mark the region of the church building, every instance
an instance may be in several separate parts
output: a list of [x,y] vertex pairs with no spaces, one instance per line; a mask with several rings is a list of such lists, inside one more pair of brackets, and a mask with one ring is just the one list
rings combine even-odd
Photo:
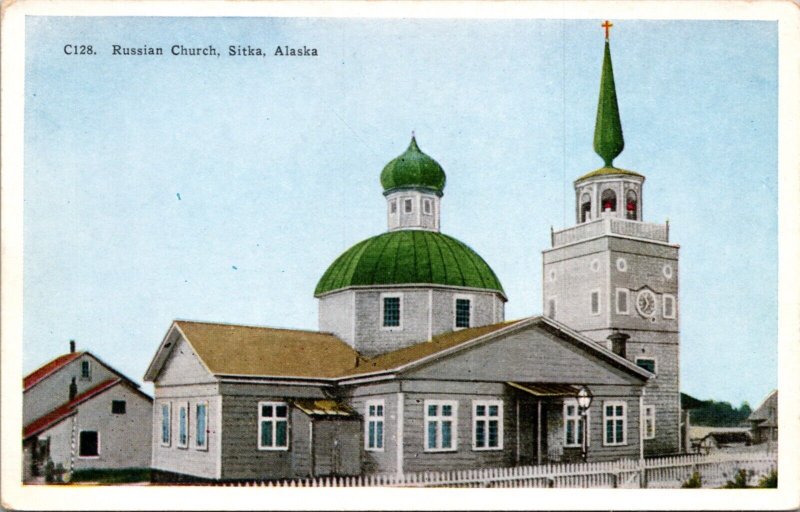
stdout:
[[319,331],[308,331],[177,320],[169,328],[144,376],[155,386],[152,453],[153,469],[164,479],[277,479],[315,476],[402,473],[631,458],[679,452],[677,276],[677,246],[669,244],[667,226],[642,222],[642,174],[612,167],[623,146],[609,47],[606,41],[594,147],[606,165],[576,180],[576,227],[552,233],[552,247],[543,251],[544,315],[506,321],[504,288],[489,264],[468,245],[439,231],[446,177],[443,168],[412,139],[406,151],[386,165],[379,177],[386,200],[387,231],[355,244],[336,259],[322,275],[313,294],[319,301]]

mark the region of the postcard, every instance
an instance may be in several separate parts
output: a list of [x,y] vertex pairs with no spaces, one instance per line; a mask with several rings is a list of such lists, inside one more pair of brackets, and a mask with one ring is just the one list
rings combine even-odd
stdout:
[[11,509],[442,509],[487,508],[777,509],[798,507],[798,214],[798,12],[792,2],[160,2],[31,2],[4,5],[2,71],[2,394],[2,503]]

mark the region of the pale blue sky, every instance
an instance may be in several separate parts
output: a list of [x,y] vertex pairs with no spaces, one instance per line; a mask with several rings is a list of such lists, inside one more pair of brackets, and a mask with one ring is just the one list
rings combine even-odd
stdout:
[[[572,180],[603,163],[591,148],[603,43],[600,20],[399,20],[224,18],[28,18],[26,26],[24,273],[24,373],[65,351],[70,337],[138,381],[173,318],[316,329],[317,307],[312,290],[325,269],[345,248],[386,229],[384,201],[378,179],[382,167],[405,149],[413,128],[421,148],[444,166],[448,179],[443,201],[442,228],[476,249],[496,271],[508,294],[507,319],[541,313],[541,250],[548,246],[550,225],[558,229],[574,224]],[[681,389],[697,397],[757,404],[777,383],[777,24],[769,22],[621,21],[612,30],[612,52],[626,148],[614,164],[647,175],[643,197],[645,221],[671,223],[671,240],[680,244]],[[138,46],[217,46],[223,57],[111,57],[111,44]],[[231,43],[273,49],[283,44],[317,47],[319,58],[239,58],[225,55]],[[61,49],[68,43],[92,44],[99,56],[66,56]]]

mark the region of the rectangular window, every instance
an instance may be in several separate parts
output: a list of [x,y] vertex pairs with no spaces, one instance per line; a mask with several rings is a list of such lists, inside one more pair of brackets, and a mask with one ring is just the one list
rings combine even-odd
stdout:
[[596,315],[600,314],[600,290],[592,290],[591,293],[591,314]]
[[457,402],[453,401],[431,400],[424,401],[425,415],[425,445],[424,450],[429,452],[442,451],[455,451],[457,444]]
[[430,199],[424,199],[423,202],[423,213],[427,215],[431,215],[432,211],[432,203]]
[[366,450],[371,451],[383,451],[384,447],[384,400],[373,400],[366,402],[366,408],[367,412],[365,416],[367,436],[366,437]]
[[636,358],[636,364],[640,367],[654,374],[656,373],[656,360],[653,358]]
[[404,199],[404,212],[407,213],[412,213],[413,209],[413,201],[411,198],[408,198]]
[[473,450],[503,450],[503,405],[502,401],[473,401]]
[[126,414],[126,401],[122,400],[112,400],[112,405],[111,410],[112,414]]
[[195,447],[198,449],[207,449],[207,403],[196,403],[195,426]]
[[90,361],[86,360],[82,361],[81,362],[81,380],[91,380],[91,368]]
[[391,214],[395,214],[397,211],[397,199],[390,201],[390,212]]
[[456,329],[470,327],[471,318],[471,299],[467,298],[455,298],[455,322],[454,324]]
[[179,437],[178,441],[177,446],[181,448],[188,448],[188,404],[183,404],[179,406]]
[[629,290],[622,288],[616,288],[616,310],[617,314],[629,314]]
[[604,445],[626,445],[626,440],[627,421],[626,414],[626,406],[625,402],[604,402],[603,406],[604,428]]
[[676,317],[675,306],[675,298],[673,295],[665,294],[662,297],[663,317],[669,319],[673,319]]
[[556,299],[554,298],[549,298],[548,301],[547,311],[546,316],[552,319],[554,319],[556,314]]
[[644,407],[644,429],[645,427],[644,436],[645,439],[651,439],[655,438],[655,406],[650,405]]
[[[564,420],[564,447],[582,447],[584,426],[582,417],[576,400],[565,400],[563,412]],[[588,426],[590,420],[588,410],[587,413],[586,422]],[[587,447],[589,443],[589,438],[587,438]]]
[[259,402],[259,439],[258,448],[261,450],[288,450],[288,405],[283,402]]
[[79,436],[79,457],[99,457],[99,435],[97,431],[80,431]]
[[381,304],[382,310],[381,314],[382,320],[382,326],[385,328],[397,328],[401,327],[402,299],[400,295],[395,294],[393,295],[381,295]]
[[161,446],[170,446],[171,440],[171,403],[162,403],[161,406]]

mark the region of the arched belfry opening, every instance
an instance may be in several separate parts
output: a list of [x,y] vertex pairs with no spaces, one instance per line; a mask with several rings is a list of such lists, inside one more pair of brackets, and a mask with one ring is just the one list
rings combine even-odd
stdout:
[[603,212],[616,212],[617,200],[616,192],[611,189],[606,189],[602,192],[601,199],[601,207]]
[[591,196],[587,193],[583,193],[581,197],[580,216],[580,223],[586,222],[591,220]]
[[631,220],[638,220],[637,214],[638,208],[637,193],[633,190],[628,190],[626,194],[625,209],[626,207],[626,219]]

